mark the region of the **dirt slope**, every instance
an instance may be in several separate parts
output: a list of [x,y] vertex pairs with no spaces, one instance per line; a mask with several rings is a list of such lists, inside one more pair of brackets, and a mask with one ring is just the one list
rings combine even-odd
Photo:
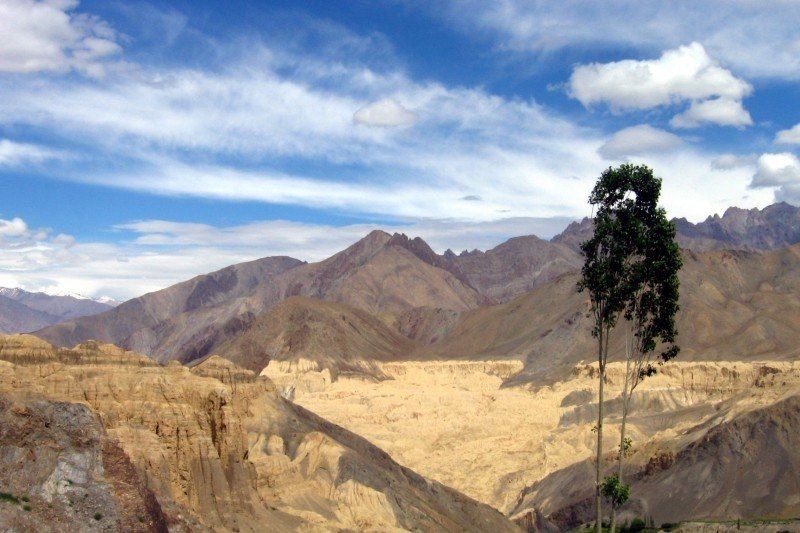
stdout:
[[[652,516],[656,524],[689,520],[717,520],[796,517],[800,511],[800,453],[796,445],[800,436],[800,395],[792,395],[765,407],[755,408],[727,419],[721,416],[718,421],[708,420],[671,439],[657,439],[638,450],[630,459],[625,476],[631,482],[632,498],[623,511],[625,516]],[[536,508],[563,530],[591,520],[593,488],[591,484],[593,465],[587,460],[551,474],[526,490],[515,512]]]

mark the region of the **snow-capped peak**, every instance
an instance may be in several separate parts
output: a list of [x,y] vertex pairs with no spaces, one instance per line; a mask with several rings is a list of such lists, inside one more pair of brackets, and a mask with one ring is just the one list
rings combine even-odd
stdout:
[[105,296],[94,298],[77,293],[71,293],[60,291],[27,291],[21,288],[12,288],[0,287],[0,295],[13,299],[17,299],[27,294],[32,295],[36,294],[57,297],[66,297],[78,300],[92,301],[111,306],[115,306],[120,303],[112,298]]

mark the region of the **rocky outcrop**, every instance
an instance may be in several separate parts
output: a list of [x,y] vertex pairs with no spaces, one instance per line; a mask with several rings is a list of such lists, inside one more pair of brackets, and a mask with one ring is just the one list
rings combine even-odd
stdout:
[[0,497],[0,523],[11,530],[53,532],[70,531],[96,531],[167,532],[167,521],[155,496],[145,485],[138,473],[116,442],[109,438],[96,414],[85,405],[41,399],[18,393],[0,393],[0,484],[3,493]]
[[[123,451],[171,523],[188,524],[190,529],[206,528],[223,531],[290,531],[300,529],[333,530],[347,529],[475,531],[482,530],[512,531],[515,527],[498,512],[398,465],[384,452],[363,439],[281,398],[271,381],[212,356],[189,369],[174,361],[165,366],[143,365],[141,357],[97,343],[75,350],[57,350],[29,336],[17,336],[0,340],[0,392],[25,395],[39,395],[51,401],[77,402],[95,412],[107,435]],[[109,353],[109,363],[95,357],[99,353]]]

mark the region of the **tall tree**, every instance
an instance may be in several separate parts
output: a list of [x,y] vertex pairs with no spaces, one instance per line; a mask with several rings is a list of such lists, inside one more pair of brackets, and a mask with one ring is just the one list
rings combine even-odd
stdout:
[[[667,218],[665,210],[657,206],[661,188],[661,180],[653,176],[652,170],[643,166],[632,175],[631,189],[636,193],[633,216],[630,225],[634,246],[627,271],[629,276],[627,293],[629,297],[624,314],[625,342],[625,373],[621,397],[622,403],[622,412],[616,474],[605,479],[604,486],[612,494],[611,523],[611,532],[616,531],[616,510],[627,498],[630,488],[623,482],[623,463],[632,444],[625,434],[632,393],[643,380],[657,371],[653,361],[666,362],[678,356],[679,348],[675,343],[676,331],[675,316],[678,310],[679,286],[678,272],[682,266],[680,250],[675,240],[675,227]],[[657,347],[661,349],[656,356]]]
[[611,167],[602,173],[589,198],[590,204],[597,208],[594,219],[594,232],[592,238],[582,244],[581,249],[585,259],[578,288],[589,293],[592,313],[594,320],[592,334],[597,340],[598,380],[598,415],[596,428],[596,478],[595,497],[597,533],[602,532],[602,481],[603,463],[602,459],[605,379],[610,334],[616,325],[619,316],[625,309],[630,296],[630,285],[629,281],[630,257],[634,254],[635,239],[630,230],[635,201],[630,191],[630,184],[637,167],[623,165],[615,169]]
[[[649,358],[658,342],[672,343],[674,339],[674,315],[677,308],[677,271],[680,267],[680,255],[674,241],[674,227],[667,221],[664,210],[658,207],[661,182],[647,166],[626,164],[603,171],[588,200],[596,209],[593,237],[580,246],[585,259],[579,289],[588,291],[594,320],[592,335],[598,340],[598,404],[596,464],[596,532],[602,529],[602,500],[605,492],[612,503],[612,520],[617,506],[627,499],[628,487],[622,484],[621,472],[603,481],[603,457],[604,391],[611,333],[622,315],[637,345],[627,352],[630,372],[637,368],[646,373],[652,371]],[[642,373],[626,384],[624,403],[629,403],[628,388],[641,381]],[[662,358],[668,359],[677,355],[677,348],[671,347],[663,352]],[[624,454],[626,441],[622,435],[620,453]]]

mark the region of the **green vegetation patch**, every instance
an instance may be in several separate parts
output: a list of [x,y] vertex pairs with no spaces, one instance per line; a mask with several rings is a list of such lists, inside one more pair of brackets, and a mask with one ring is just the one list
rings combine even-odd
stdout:
[[2,492],[0,492],[0,501],[4,501],[9,503],[18,504],[20,503],[20,501],[17,497],[10,493]]

